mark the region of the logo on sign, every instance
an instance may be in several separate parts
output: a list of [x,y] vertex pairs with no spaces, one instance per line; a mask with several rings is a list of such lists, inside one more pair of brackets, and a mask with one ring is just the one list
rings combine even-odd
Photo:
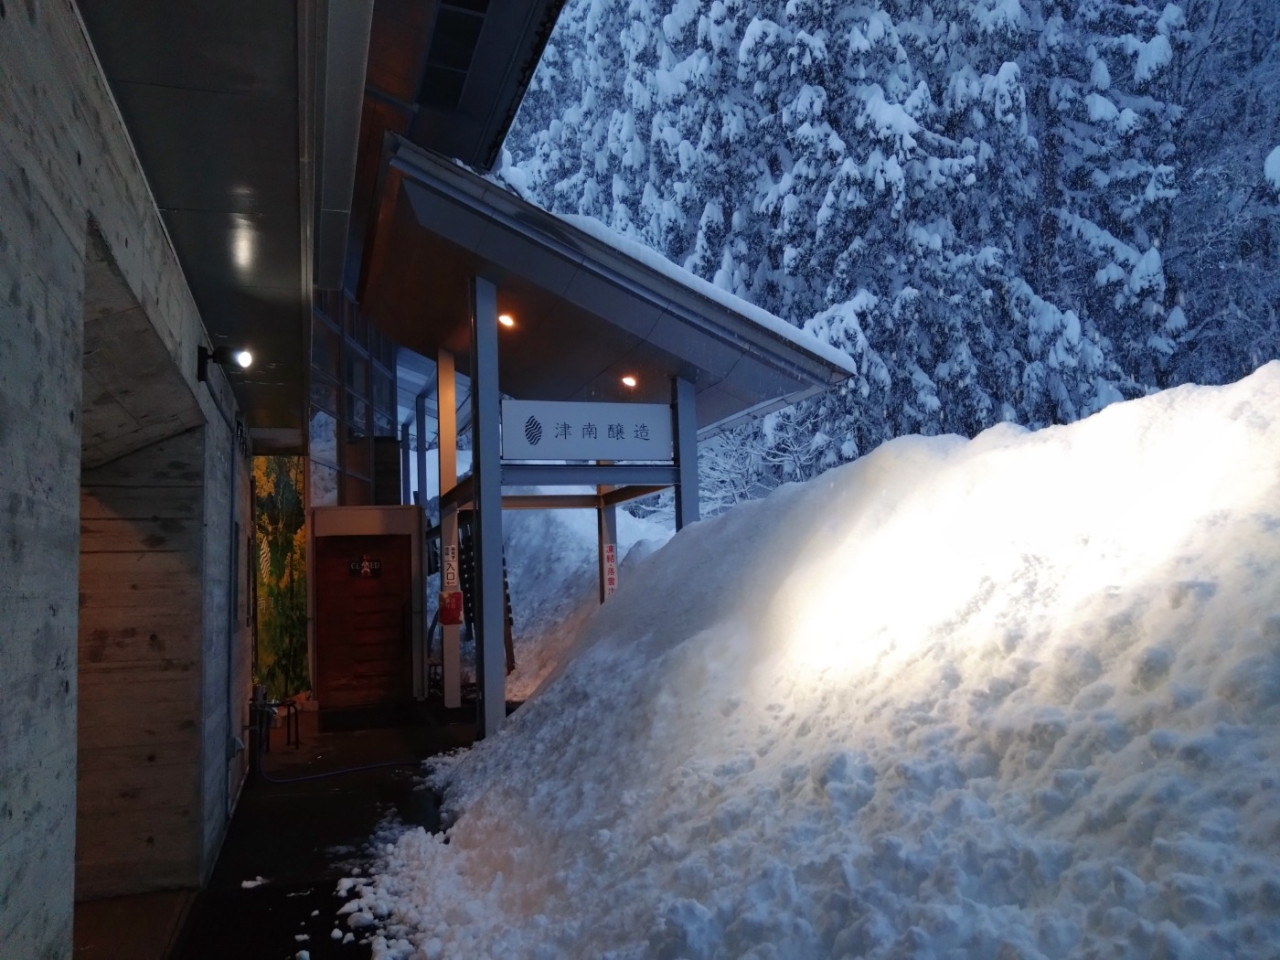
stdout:
[[366,554],[357,559],[350,560],[349,571],[351,577],[371,578],[380,576],[381,570],[381,561]]
[[527,442],[532,446],[536,446],[541,440],[543,431],[541,423],[534,416],[530,416],[525,423],[524,431]]

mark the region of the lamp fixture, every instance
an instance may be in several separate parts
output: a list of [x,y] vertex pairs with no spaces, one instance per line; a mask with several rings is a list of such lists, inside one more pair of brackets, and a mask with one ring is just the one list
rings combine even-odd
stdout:
[[220,346],[211,350],[200,345],[197,356],[197,378],[199,382],[207,381],[208,367],[209,362],[224,366],[235,366],[241,369],[247,369],[253,363],[253,355],[249,350],[242,348],[235,348],[228,346]]
[[632,375],[626,375],[621,378],[621,383],[626,387],[630,389],[635,388],[638,382],[636,377]]
[[498,323],[504,327],[511,328],[515,326],[515,321],[513,316],[507,313],[503,313],[498,316]]

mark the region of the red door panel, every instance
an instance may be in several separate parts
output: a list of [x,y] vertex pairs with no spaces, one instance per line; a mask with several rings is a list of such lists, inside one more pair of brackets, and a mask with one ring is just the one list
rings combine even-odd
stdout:
[[411,588],[410,537],[406,535],[317,537],[316,542],[316,686],[321,709],[382,705],[406,701],[412,697]]

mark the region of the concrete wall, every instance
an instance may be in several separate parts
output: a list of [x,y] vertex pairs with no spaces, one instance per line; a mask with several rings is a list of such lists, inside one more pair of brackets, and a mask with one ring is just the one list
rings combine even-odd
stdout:
[[[37,959],[70,957],[71,939],[76,757],[76,657],[81,323],[80,319],[81,255],[76,241],[59,228],[50,206],[4,142],[0,140],[0,291],[0,533],[0,779],[0,956]],[[0,70],[7,70],[8,52],[0,45]]]
[[[89,222],[95,221],[120,277],[142,310],[207,424],[221,421],[212,396],[195,382],[195,351],[204,336],[197,311],[130,143],[74,6],[64,0],[5,0],[0,25],[0,624],[0,877],[0,956],[30,959],[71,955],[76,763],[76,658],[85,260]],[[223,383],[217,382],[224,410],[233,409]]]
[[246,739],[252,670],[247,573],[251,559],[246,541],[252,525],[248,460],[241,453],[232,431],[219,421],[206,427],[204,451],[204,615],[201,638],[201,712],[202,820],[200,833],[202,881],[211,872],[228,823],[229,811],[247,772],[247,752],[235,752],[233,738]]

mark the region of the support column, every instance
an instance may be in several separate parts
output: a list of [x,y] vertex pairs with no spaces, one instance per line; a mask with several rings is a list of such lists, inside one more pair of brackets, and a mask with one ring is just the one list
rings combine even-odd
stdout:
[[616,505],[604,505],[603,496],[615,488],[607,486],[597,486],[597,496],[601,498],[597,507],[598,527],[598,561],[600,602],[604,603],[613,593],[617,585],[617,532]]
[[695,390],[692,382],[683,378],[673,378],[673,401],[674,441],[678,479],[675,491],[675,521],[677,531],[699,519]]
[[501,496],[501,473],[499,435],[498,336],[496,286],[487,279],[472,277],[472,362],[471,397],[473,449],[472,475],[474,492],[477,638],[477,663],[480,698],[479,732],[481,736],[494,736],[505,722],[505,668]]
[[408,505],[414,502],[411,480],[411,459],[412,455],[411,442],[411,431],[408,422],[401,425],[400,443],[401,451],[401,504]]
[[[437,353],[437,402],[439,435],[438,458],[440,493],[452,489],[457,483],[456,455],[457,445],[455,361],[452,353],[442,350]],[[442,625],[442,677],[444,706],[451,709],[461,707],[461,677],[460,626],[456,624]],[[446,567],[452,561],[455,580],[458,560],[458,523],[456,506],[444,507],[442,496],[440,515],[441,543],[441,589],[451,588],[446,581]]]
[[427,480],[426,457],[426,397],[420,393],[415,399],[415,416],[417,436],[416,452],[417,474],[417,502],[425,511],[429,498],[429,489]]

